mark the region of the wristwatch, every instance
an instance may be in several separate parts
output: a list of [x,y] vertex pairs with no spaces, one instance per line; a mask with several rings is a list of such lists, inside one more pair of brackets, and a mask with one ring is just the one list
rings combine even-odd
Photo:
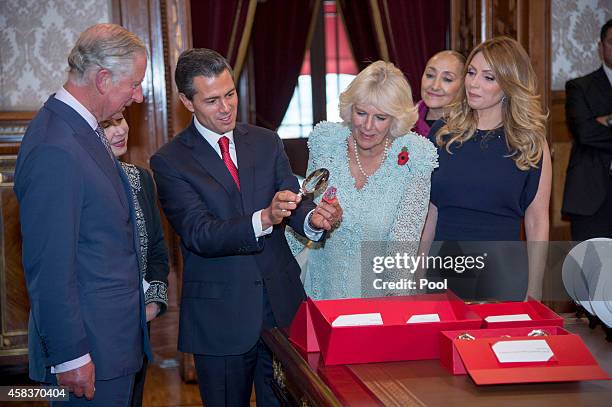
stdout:
[[607,120],[606,118],[606,123],[608,127],[612,127],[612,114],[608,115]]

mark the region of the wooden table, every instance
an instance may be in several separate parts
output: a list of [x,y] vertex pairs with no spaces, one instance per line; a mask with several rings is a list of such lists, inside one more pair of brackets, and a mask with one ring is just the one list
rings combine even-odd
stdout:
[[[294,348],[288,340],[285,332],[274,329],[264,333],[264,339],[274,354],[274,371],[276,392],[283,398],[286,405],[312,406],[399,406],[403,407],[418,406],[470,407],[481,406],[535,406],[539,407],[584,406],[612,406],[612,381],[599,381],[511,385],[477,386],[468,375],[453,376],[435,360],[378,363],[331,366],[325,366],[319,353],[302,354]],[[589,329],[586,318],[577,319],[571,315],[565,315],[565,329],[581,336],[587,346],[602,368],[612,377],[612,343],[606,341],[602,328]]]

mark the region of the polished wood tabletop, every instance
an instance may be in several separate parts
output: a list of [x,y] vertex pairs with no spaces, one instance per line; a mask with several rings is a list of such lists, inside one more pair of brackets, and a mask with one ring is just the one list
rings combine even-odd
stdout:
[[[294,348],[283,331],[275,329],[264,333],[264,339],[275,355],[275,379],[280,392],[284,393],[287,404],[322,406],[332,405],[363,406],[459,406],[463,407],[486,406],[556,406],[612,406],[612,380],[573,382],[477,386],[468,375],[453,376],[436,360],[412,361],[329,366],[324,365],[320,353],[303,354]],[[612,377],[612,343],[606,341],[604,333],[599,327],[590,330],[587,319],[564,314],[565,329],[579,335],[603,369]]]

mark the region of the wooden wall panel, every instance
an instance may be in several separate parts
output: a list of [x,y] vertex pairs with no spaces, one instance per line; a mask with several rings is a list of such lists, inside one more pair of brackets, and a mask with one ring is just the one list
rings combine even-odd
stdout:
[[487,37],[491,37],[503,35],[518,39],[518,27],[521,17],[518,12],[518,0],[493,0],[492,5],[488,10],[491,16],[491,24],[486,25],[490,32]]
[[569,222],[561,217],[561,211],[566,172],[572,144],[572,139],[566,124],[565,115],[565,91],[555,91],[551,93],[550,127],[551,143],[551,151],[553,158],[553,181],[551,201],[551,221],[550,240],[571,240]]
[[149,51],[149,61],[142,87],[145,100],[140,104],[134,104],[127,109],[126,117],[130,127],[130,136],[128,154],[123,158],[130,162],[148,168],[150,156],[168,140],[167,123],[166,78],[162,25],[162,9],[160,0],[120,0],[119,23],[129,30],[136,34],[143,40]]
[[166,20],[167,24],[165,31],[167,36],[166,47],[166,57],[167,77],[166,82],[168,114],[168,137],[172,138],[190,124],[192,114],[183,106],[178,97],[178,90],[174,81],[174,74],[178,58],[183,51],[192,47],[190,0],[166,0],[161,3],[165,3]]
[[[538,79],[538,84],[539,92],[542,98],[542,105],[550,111],[551,79],[551,69],[552,65],[551,46],[551,0],[530,1],[526,0],[521,0],[522,8],[525,12],[522,21],[528,18],[527,23],[527,32],[519,40],[525,48],[530,56],[532,64]],[[549,133],[548,138],[550,143],[551,138]]]
[[21,258],[22,246],[20,231],[18,202],[12,189],[12,185],[16,155],[1,155],[0,161],[0,251],[0,365],[23,363],[27,354],[27,333],[29,305]]
[[550,54],[551,20],[550,12],[551,0],[530,1],[526,0],[451,0],[451,48],[460,52],[467,56],[474,46],[485,40],[501,35],[506,35],[516,39],[522,44],[529,54],[538,78],[540,92],[543,106],[548,107],[550,99],[551,58]]
[[482,21],[482,17],[481,13],[484,0],[451,0],[451,25],[450,29],[451,33],[451,48],[467,56],[475,45],[481,42],[483,37],[481,31]]

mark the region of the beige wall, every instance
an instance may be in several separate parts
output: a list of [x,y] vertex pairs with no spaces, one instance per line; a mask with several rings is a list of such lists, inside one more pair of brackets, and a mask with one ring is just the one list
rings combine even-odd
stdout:
[[65,82],[67,65],[66,59],[80,32],[93,24],[110,21],[111,11],[111,0],[0,0],[0,111],[38,110],[51,93],[55,92]]

